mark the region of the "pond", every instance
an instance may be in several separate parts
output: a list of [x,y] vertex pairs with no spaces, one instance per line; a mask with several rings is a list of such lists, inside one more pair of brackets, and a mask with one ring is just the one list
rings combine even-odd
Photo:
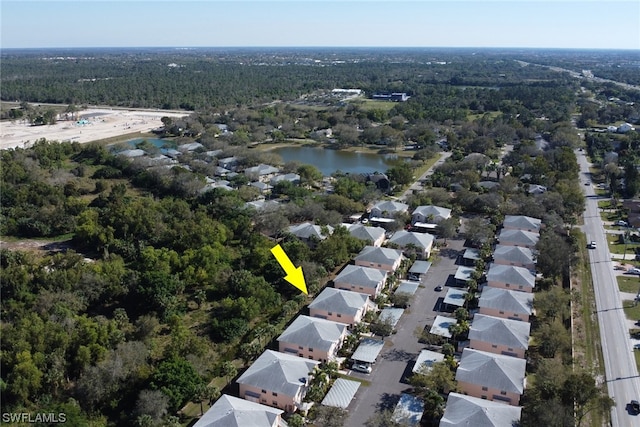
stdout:
[[284,162],[295,161],[315,166],[321,171],[323,175],[328,176],[338,171],[354,174],[380,172],[385,172],[389,167],[388,162],[396,157],[393,155],[384,155],[369,153],[362,153],[319,148],[315,147],[280,147],[272,150],[273,153],[277,154],[282,158]]

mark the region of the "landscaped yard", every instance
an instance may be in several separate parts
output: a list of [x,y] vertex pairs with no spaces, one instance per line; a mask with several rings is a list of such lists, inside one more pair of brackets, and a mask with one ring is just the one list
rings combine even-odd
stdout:
[[636,301],[630,300],[624,300],[623,303],[623,309],[628,319],[636,320],[640,320],[640,303],[639,305]]
[[622,292],[631,293],[637,293],[640,288],[640,279],[636,276],[618,276],[617,278],[619,290]]

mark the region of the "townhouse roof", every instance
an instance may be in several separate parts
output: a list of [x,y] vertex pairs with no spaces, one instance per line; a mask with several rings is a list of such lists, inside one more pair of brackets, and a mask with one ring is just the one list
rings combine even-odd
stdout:
[[275,423],[284,411],[278,409],[225,394],[220,397],[208,411],[195,423],[193,427],[286,427],[286,422],[282,421],[275,425]]
[[524,247],[504,245],[497,245],[493,253],[493,257],[494,261],[500,260],[505,262],[527,264],[535,263],[536,258],[533,251],[531,249]]
[[398,250],[388,248],[384,248],[372,246],[365,246],[361,251],[355,258],[355,262],[360,261],[373,263],[380,264],[393,264],[402,258],[402,252]]
[[534,229],[539,231],[541,227],[542,221],[537,218],[521,215],[506,215],[503,222],[503,226],[511,228],[526,230]]
[[288,227],[289,233],[303,239],[308,239],[314,237],[320,240],[324,240],[328,235],[333,234],[334,228],[328,225],[324,227],[326,227],[327,234],[323,233],[323,227],[318,225],[307,222],[296,225]]
[[259,165],[252,167],[246,168],[245,170],[245,174],[249,174],[254,173],[260,175],[262,175],[275,174],[279,172],[279,169],[273,166],[265,164],[259,164]]
[[386,278],[386,273],[378,269],[352,265],[347,265],[338,275],[334,280],[334,283],[346,283],[359,286],[371,288],[377,288],[380,283]]
[[383,212],[394,213],[397,212],[404,212],[408,210],[409,206],[404,203],[392,201],[378,201],[372,208],[372,212],[374,209]]
[[480,314],[475,314],[469,330],[468,336],[470,340],[476,340],[489,343],[507,346],[513,348],[528,349],[530,333],[530,323],[516,320],[512,320]]
[[423,205],[418,207],[413,211],[412,215],[421,215],[426,218],[432,216],[436,220],[441,220],[446,219],[451,217],[452,210],[447,208],[431,205]]
[[485,287],[482,292],[478,303],[480,308],[488,308],[501,310],[514,313],[532,315],[534,294],[501,289],[502,288]]
[[385,235],[385,229],[381,227],[370,226],[366,226],[361,224],[343,224],[347,229],[351,236],[361,240],[364,240],[370,242],[375,242]]
[[350,315],[354,315],[366,305],[368,301],[368,295],[350,291],[326,287],[309,305],[309,309],[314,309]]
[[456,380],[473,384],[480,385],[503,391],[511,392],[519,394],[523,394],[525,380],[526,360],[515,357],[490,353],[468,348],[464,348],[462,356],[456,374]]
[[311,317],[303,315],[299,315],[282,334],[278,337],[278,341],[294,344],[305,347],[328,351],[345,333],[347,329],[347,325],[342,323],[334,322],[329,320]]
[[298,392],[300,388],[306,385],[309,375],[319,362],[284,353],[271,350],[265,350],[238,379],[237,383],[251,386],[290,396],[295,396]]
[[539,239],[539,234],[522,230],[502,229],[498,237],[498,243],[504,244],[508,242],[521,245],[531,246],[535,246]]
[[521,407],[509,405],[503,403],[452,392],[448,397],[444,414],[440,422],[439,427],[512,427],[518,424],[521,417]]
[[433,245],[434,237],[433,235],[426,233],[417,233],[404,230],[399,230],[389,239],[389,243],[397,244],[402,247],[406,246],[411,244],[424,249],[429,248]]
[[521,267],[491,263],[486,277],[488,282],[496,282],[507,283],[511,285],[524,286],[533,288],[535,285],[535,275],[528,269]]

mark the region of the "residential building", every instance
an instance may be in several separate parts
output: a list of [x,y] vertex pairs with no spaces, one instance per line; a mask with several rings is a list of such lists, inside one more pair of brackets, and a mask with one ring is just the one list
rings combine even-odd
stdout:
[[390,192],[391,188],[391,184],[389,179],[386,174],[376,172],[374,173],[364,174],[365,178],[365,182],[371,182],[375,184],[376,188],[384,193]]
[[479,300],[479,313],[486,315],[521,321],[528,322],[533,312],[533,301],[534,297],[532,293],[513,291],[499,288],[487,287],[482,290]]
[[498,237],[499,244],[504,245],[524,247],[531,249],[535,249],[537,243],[539,239],[539,234],[531,232],[520,230],[506,229],[502,229]]
[[277,174],[279,173],[279,169],[270,165],[260,164],[254,167],[245,168],[244,172],[250,179],[254,179],[263,182],[267,182]]
[[365,246],[355,258],[355,264],[358,266],[368,267],[380,269],[390,272],[394,272],[400,265],[403,259],[403,255],[401,251],[393,249],[370,246]]
[[233,156],[231,157],[227,157],[219,160],[218,162],[218,166],[231,171],[235,171],[239,163],[239,158]]
[[310,316],[347,324],[351,326],[362,321],[364,315],[371,307],[371,302],[367,294],[360,293],[327,287],[309,304]]
[[396,245],[402,249],[408,255],[411,249],[415,250],[416,257],[419,259],[428,259],[430,256],[434,241],[434,236],[426,233],[417,233],[404,230],[400,230],[393,234],[387,243]]
[[514,406],[518,406],[525,387],[526,360],[509,356],[495,354],[468,348],[464,348],[455,378],[462,393],[483,399],[504,402]]
[[442,221],[451,217],[451,209],[446,208],[432,205],[422,205],[424,206],[419,206],[413,211],[411,220],[412,224],[419,223],[436,224]]
[[351,236],[364,241],[373,246],[381,246],[385,239],[385,229],[381,227],[370,226],[366,226],[358,223],[354,224],[348,224],[344,223],[341,225],[346,228]]
[[240,397],[250,401],[282,409],[287,412],[295,412],[301,404],[306,394],[309,382],[309,373],[313,371],[319,362],[310,360],[286,353],[267,350],[237,379]]
[[503,222],[503,228],[508,229],[521,230],[531,232],[539,233],[542,225],[542,221],[540,219],[522,215],[506,215]]
[[513,427],[519,425],[522,407],[516,406],[506,405],[500,402],[483,399],[452,392],[448,396],[444,414],[440,421],[439,427]]
[[278,338],[279,348],[280,352],[291,354],[295,354],[301,357],[326,362],[334,359],[348,333],[346,324],[308,316],[300,315],[294,320]]
[[536,257],[533,251],[526,247],[503,245],[497,245],[494,250],[493,255],[493,262],[497,264],[522,267],[535,272],[536,266]]
[[273,187],[270,185],[264,182],[258,181],[254,181],[256,182],[251,182],[249,185],[259,190],[260,194],[266,194],[270,193]]
[[470,348],[497,354],[501,354],[520,358],[524,358],[529,345],[530,329],[530,323],[479,314],[476,314],[470,326],[469,332]]
[[486,277],[488,286],[492,287],[532,293],[535,285],[535,276],[530,270],[520,267],[509,266],[491,263]]
[[375,299],[384,287],[387,276],[386,272],[380,269],[365,267],[354,265],[347,265],[338,275],[333,281],[335,288],[368,294],[371,299]]
[[328,225],[326,226],[321,226],[317,225],[307,222],[296,225],[288,227],[288,232],[305,241],[314,243],[325,239],[334,232],[334,228]]
[[290,173],[286,174],[276,175],[271,178],[270,183],[273,187],[274,186],[280,182],[289,182],[295,185],[301,184],[300,183],[300,175],[293,173]]
[[277,409],[247,400],[224,394],[205,413],[192,427],[287,427],[287,423],[282,418],[283,410]]
[[400,202],[390,201],[379,201],[372,207],[370,213],[370,217],[375,218],[379,217],[383,218],[394,219],[396,215],[408,212],[409,205]]

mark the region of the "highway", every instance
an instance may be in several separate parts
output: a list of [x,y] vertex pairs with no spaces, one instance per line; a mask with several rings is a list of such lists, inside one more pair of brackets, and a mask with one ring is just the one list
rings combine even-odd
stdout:
[[[588,241],[596,241],[596,249],[589,250],[590,260],[603,355],[607,388],[609,395],[617,403],[611,413],[611,426],[616,427],[636,427],[640,425],[640,416],[634,416],[628,413],[627,404],[632,400],[640,400],[640,381],[629,334],[629,329],[622,306],[622,299],[618,288],[604,229],[597,206],[598,199],[595,194],[593,185],[584,186],[586,198],[586,206],[583,228]],[[583,152],[576,151],[581,172],[581,182],[591,181],[588,161]]]

